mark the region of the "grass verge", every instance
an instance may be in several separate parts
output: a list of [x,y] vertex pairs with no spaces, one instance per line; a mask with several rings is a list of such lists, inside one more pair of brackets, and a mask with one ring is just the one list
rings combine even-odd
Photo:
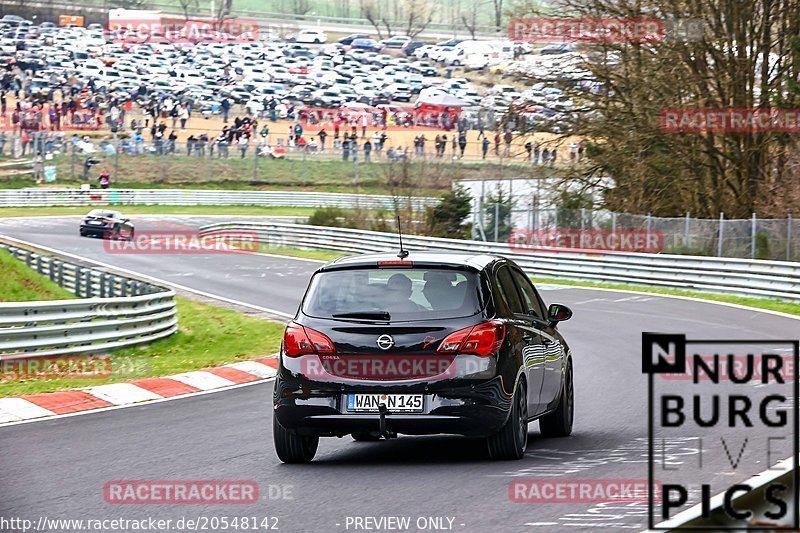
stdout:
[[171,336],[141,347],[134,347],[116,351],[109,357],[111,361],[111,375],[100,377],[81,377],[42,379],[26,379],[6,382],[0,385],[0,397],[50,392],[73,388],[85,387],[149,377],[169,375],[250,359],[274,353],[279,349],[284,325],[248,316],[234,311],[176,297],[178,309],[179,331]]
[[338,258],[353,254],[331,250],[317,249],[307,249],[295,247],[283,246],[278,246],[262,245],[258,248],[260,252],[269,254],[306,259],[325,261],[332,261]]
[[0,302],[22,302],[42,300],[50,300],[73,299],[74,295],[51,280],[39,274],[5,250],[0,250],[0,273],[3,279],[0,289]]
[[[108,169],[112,174],[112,185],[116,188],[146,189],[179,188],[202,189],[273,190],[428,196],[437,197],[450,189],[454,180],[465,179],[500,179],[524,176],[530,177],[551,175],[558,170],[520,162],[514,163],[495,161],[468,161],[432,158],[404,163],[377,161],[370,163],[361,162],[357,167],[350,161],[309,159],[304,163],[301,159],[281,160],[268,160],[249,158],[214,159],[180,156],[120,156],[119,160],[97,156],[102,161],[90,174],[88,180],[83,179],[82,165],[85,156],[78,157],[74,163],[69,155],[56,156],[52,162],[57,168],[57,180],[46,187],[77,187],[86,181],[96,185],[99,169]],[[0,175],[0,188],[37,187],[32,176]]]

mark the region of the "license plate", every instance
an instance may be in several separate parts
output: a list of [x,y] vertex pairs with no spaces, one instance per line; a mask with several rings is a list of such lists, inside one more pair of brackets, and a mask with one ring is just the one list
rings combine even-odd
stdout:
[[88,223],[88,224],[93,225],[103,225],[103,222],[94,220],[90,220]]
[[347,410],[357,412],[379,412],[379,404],[385,404],[388,411],[393,412],[423,412],[423,395],[395,394],[349,394],[347,397]]

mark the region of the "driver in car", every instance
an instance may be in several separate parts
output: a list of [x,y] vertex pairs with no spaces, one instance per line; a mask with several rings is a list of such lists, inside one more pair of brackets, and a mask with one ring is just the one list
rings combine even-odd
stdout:
[[389,311],[392,312],[412,312],[425,310],[425,308],[411,300],[411,296],[413,291],[412,286],[412,281],[408,277],[401,273],[395,273],[387,280],[386,288],[392,300]]

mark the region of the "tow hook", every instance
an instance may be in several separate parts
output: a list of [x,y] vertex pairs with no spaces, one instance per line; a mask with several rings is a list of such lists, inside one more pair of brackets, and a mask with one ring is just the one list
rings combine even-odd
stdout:
[[388,439],[396,437],[396,433],[390,432],[387,428],[386,419],[386,415],[388,411],[385,404],[381,403],[379,406],[379,413],[380,417],[379,422],[379,433],[383,438]]

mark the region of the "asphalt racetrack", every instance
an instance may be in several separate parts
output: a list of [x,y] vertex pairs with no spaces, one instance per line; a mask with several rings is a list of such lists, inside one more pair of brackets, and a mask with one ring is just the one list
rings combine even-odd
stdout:
[[[277,530],[295,532],[390,531],[356,527],[354,517],[410,517],[411,531],[432,530],[438,516],[443,527],[466,532],[570,531],[575,530],[640,531],[648,526],[646,503],[512,503],[508,483],[517,478],[558,479],[647,479],[647,378],[642,374],[641,333],[645,331],[684,333],[690,338],[797,338],[798,322],[790,318],[703,302],[597,290],[542,287],[546,303],[560,302],[573,308],[574,318],[560,326],[572,349],[575,370],[576,414],[574,435],[564,439],[540,439],[536,422],[532,424],[526,456],[522,461],[492,462],[486,458],[483,442],[455,437],[406,437],[380,442],[355,442],[350,438],[322,439],[315,461],[308,465],[283,465],[274,454],[271,433],[271,382],[191,398],[0,428],[0,516],[67,518],[166,518],[226,516],[277,517]],[[77,217],[0,220],[0,233],[212,294],[293,315],[317,262],[249,254],[172,255],[118,255],[107,253],[102,240],[79,238]],[[105,502],[102,489],[108,480],[253,480],[260,486],[261,502],[253,505],[113,505]],[[734,484],[765,469],[764,461],[744,459],[735,470],[723,453],[708,453],[703,456],[703,470]],[[210,220],[199,217],[139,216],[137,232],[172,224],[195,227]],[[672,461],[691,461],[698,452],[691,443],[672,442],[665,448]]]

